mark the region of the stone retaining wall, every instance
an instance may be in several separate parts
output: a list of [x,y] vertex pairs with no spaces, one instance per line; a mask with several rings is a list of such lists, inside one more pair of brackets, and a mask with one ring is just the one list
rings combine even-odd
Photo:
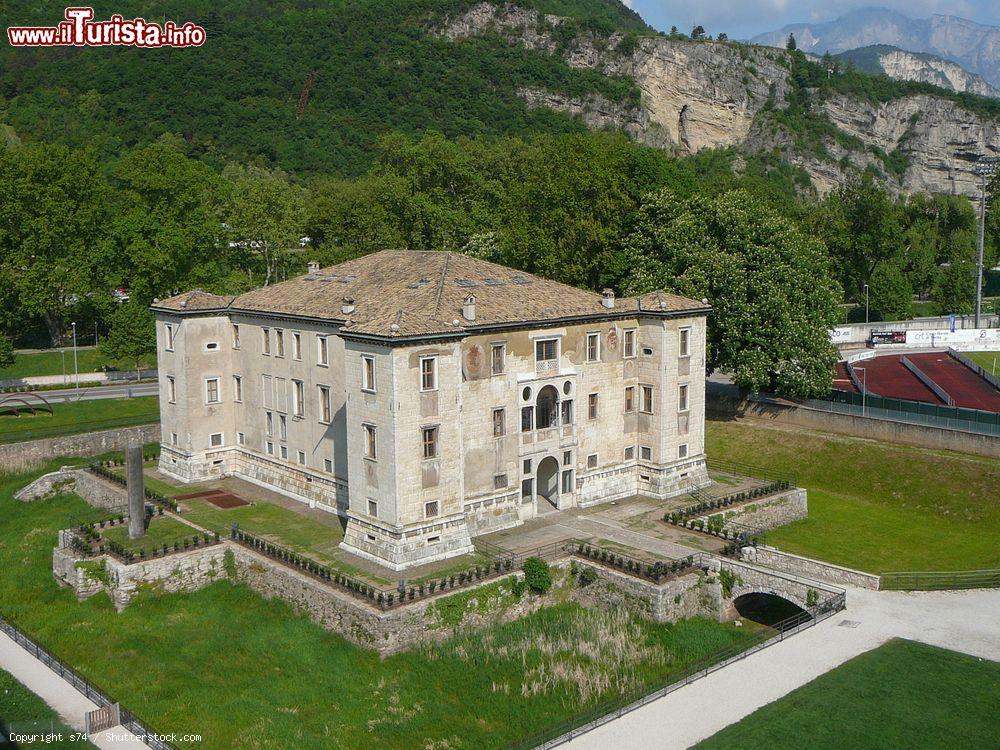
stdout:
[[47,498],[58,494],[71,493],[77,494],[93,506],[112,509],[124,509],[127,505],[127,492],[125,488],[103,479],[83,469],[63,466],[60,470],[44,475],[15,493],[15,499],[26,502]]
[[748,548],[744,551],[748,561],[796,575],[828,581],[833,583],[875,590],[879,589],[880,579],[878,575],[855,570],[808,558],[780,551],[772,547],[761,546],[756,548]]
[[89,456],[111,451],[123,450],[129,442],[138,441],[144,444],[160,442],[160,428],[159,423],[104,431],[79,434],[8,444],[0,445],[0,470],[22,471],[56,456]]
[[732,521],[765,529],[774,529],[808,517],[807,490],[799,488],[776,495],[750,501],[741,505],[722,509],[716,512],[723,514],[726,521]]

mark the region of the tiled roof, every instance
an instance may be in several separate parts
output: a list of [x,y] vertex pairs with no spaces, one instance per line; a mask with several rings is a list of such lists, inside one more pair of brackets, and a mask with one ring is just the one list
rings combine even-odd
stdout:
[[[402,337],[451,333],[507,325],[589,317],[610,318],[641,310],[655,313],[706,312],[707,304],[657,291],[639,298],[618,298],[613,309],[604,308],[600,295],[458,253],[429,251],[382,251],[270,286],[260,288],[230,299],[229,310],[281,314],[329,320],[342,324],[342,333],[384,337]],[[463,302],[472,294],[476,298],[474,322],[462,317]],[[183,294],[153,306],[176,311]],[[348,314],[342,311],[344,297],[354,300],[354,310]]]
[[228,307],[234,299],[233,295],[225,296],[212,294],[201,290],[193,290],[162,301],[154,302],[153,309],[171,310],[180,312],[224,309]]

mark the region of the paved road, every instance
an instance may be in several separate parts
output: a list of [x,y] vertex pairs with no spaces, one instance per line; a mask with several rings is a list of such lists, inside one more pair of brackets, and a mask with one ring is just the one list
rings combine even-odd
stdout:
[[[5,634],[0,632],[0,667],[10,673],[55,710],[66,724],[75,730],[84,731],[85,725],[84,717],[86,712],[96,709],[96,705],[86,698]],[[100,733],[91,738],[92,743],[103,750],[140,750],[149,747],[122,727],[118,727],[105,733]]]
[[849,588],[847,597],[848,609],[799,634],[718,671],[562,746],[568,750],[672,750],[690,747],[850,659],[897,636],[1000,661],[1000,589],[963,592],[877,592]]
[[37,391],[37,393],[47,400],[52,403],[63,403],[77,401],[129,398],[154,395],[158,395],[158,382],[127,385],[100,386]]

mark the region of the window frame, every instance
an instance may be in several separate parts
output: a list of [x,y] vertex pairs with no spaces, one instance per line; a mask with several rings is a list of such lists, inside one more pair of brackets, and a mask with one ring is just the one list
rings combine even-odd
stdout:
[[591,421],[599,419],[599,393],[588,393],[588,421]]
[[[439,500],[424,501],[424,518],[434,518],[440,515],[440,504]],[[433,506],[433,512],[431,512],[431,506]]]
[[440,457],[439,438],[440,438],[439,425],[422,426],[421,428],[422,460],[432,460]]
[[270,327],[262,326],[261,329],[261,352],[262,356],[272,356],[271,343],[271,337],[270,335],[271,331]]
[[325,335],[317,334],[316,338],[317,342],[317,365],[323,367],[329,367],[329,346],[328,337]]
[[492,420],[493,438],[505,437],[506,433],[506,411],[505,407],[497,407],[492,409]]
[[[209,448],[211,449],[225,447],[225,438],[223,432],[217,432],[209,434]],[[217,436],[218,440],[218,443],[213,442]]]
[[644,384],[640,384],[640,396],[639,409],[640,413],[649,414],[654,414],[654,389],[652,385]]
[[623,335],[623,359],[632,359],[637,357],[638,348],[637,345],[637,329],[633,328],[624,330]]
[[175,377],[171,375],[166,376],[167,388],[167,397],[168,403],[175,404],[176,402],[176,386]]
[[377,393],[376,373],[375,362],[375,355],[369,354],[361,354],[361,391],[369,393]]
[[691,356],[691,337],[692,327],[683,327],[679,328],[678,351],[678,356],[682,358]]
[[171,323],[164,323],[165,338],[164,345],[165,351],[175,351],[175,338],[174,325]]
[[323,424],[330,424],[332,420],[332,390],[330,386],[318,384],[319,400],[320,409],[319,422]]
[[240,325],[235,323],[231,324],[232,340],[232,349],[237,350],[241,349],[240,330]]
[[[496,376],[506,374],[506,342],[495,342],[491,343],[490,354],[490,368],[491,376]],[[499,350],[499,360],[496,355]],[[499,369],[496,368],[499,361]]]
[[[420,392],[433,392],[438,390],[438,380],[437,355],[420,356]],[[426,379],[429,374],[433,383],[429,387],[426,383]],[[425,371],[425,365],[430,362],[430,371]]]
[[377,426],[371,423],[363,423],[362,426],[365,439],[364,450],[364,457],[366,460],[377,461]]
[[624,412],[629,413],[635,411],[635,385],[630,385],[625,387],[624,392]]
[[233,374],[233,386],[234,388],[233,401],[237,403],[243,403],[243,380],[241,375]]
[[[536,365],[554,362],[558,362],[560,355],[560,337],[547,337],[535,339],[534,343],[535,353],[534,351]],[[553,358],[539,359],[539,346],[544,347],[551,344],[553,348]]]
[[586,360],[588,363],[599,362],[601,357],[601,339],[600,332],[588,332],[586,335]]
[[292,331],[292,358],[297,361],[302,361],[302,350],[301,333],[297,331]]
[[[220,378],[217,376],[213,376],[204,378],[205,388],[205,405],[213,405],[221,403],[221,389]],[[211,392],[210,383],[215,383],[215,398],[211,399]]]
[[587,455],[587,466],[588,470],[597,469],[599,464],[599,459],[597,453]]
[[690,399],[689,384],[679,384],[678,389],[678,413],[686,413],[690,411]]
[[278,328],[274,328],[275,338],[274,357],[283,358],[285,357],[284,337],[284,329]]
[[305,396],[304,381],[296,379],[291,379],[292,387],[292,416],[298,418],[304,418],[305,414]]

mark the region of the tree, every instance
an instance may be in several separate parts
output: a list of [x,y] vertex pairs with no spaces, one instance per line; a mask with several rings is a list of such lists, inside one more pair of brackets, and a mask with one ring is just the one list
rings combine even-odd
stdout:
[[144,358],[156,352],[156,340],[154,319],[150,309],[132,300],[119,307],[111,317],[111,328],[108,334],[99,345],[101,353],[109,359],[115,361],[129,361],[134,363],[138,380]]
[[696,299],[707,298],[714,310],[709,318],[707,367],[728,372],[739,386],[756,391],[767,390],[793,396],[815,396],[829,392],[836,353],[829,341],[829,330],[837,323],[840,291],[830,273],[828,260],[822,244],[760,199],[740,189],[715,196],[682,199],[666,189],[648,196],[641,207],[634,230],[625,241],[625,257],[633,269],[625,286],[628,293],[639,294],[661,288]]
[[222,175],[229,181],[229,193],[223,207],[223,215],[230,239],[229,246],[236,264],[243,267],[251,284],[260,283],[266,286],[281,273],[287,273],[291,263],[290,250],[296,247],[305,227],[306,217],[304,194],[298,186],[292,184],[283,172],[255,167],[229,166]]
[[691,38],[695,40],[700,40],[704,38],[706,33],[704,27],[701,25],[696,25],[692,30],[691,34]]
[[720,42],[725,42],[729,41],[728,34],[724,32],[720,32],[717,36],[717,40]]
[[16,358],[14,350],[13,344],[7,336],[0,334],[0,369],[8,368],[12,367],[15,363]]
[[871,307],[880,312],[882,320],[900,320],[909,318],[911,305],[913,298],[913,291],[908,280],[900,267],[894,264],[882,264],[873,273],[869,289]]
[[789,51],[795,51],[798,49],[796,40],[794,34],[790,33],[787,39],[786,44],[786,49]]

